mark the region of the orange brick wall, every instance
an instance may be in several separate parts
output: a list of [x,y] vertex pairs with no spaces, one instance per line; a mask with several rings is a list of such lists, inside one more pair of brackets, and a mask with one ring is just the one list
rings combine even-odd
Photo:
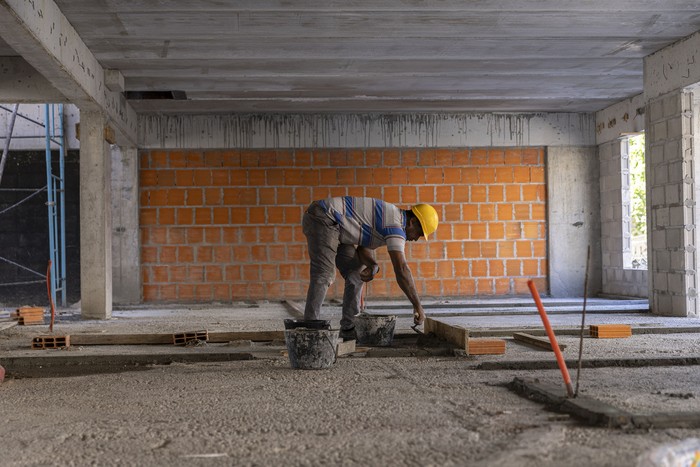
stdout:
[[[188,301],[205,302],[250,299],[296,299],[305,297],[308,278],[308,259],[301,221],[304,209],[314,199],[345,195],[377,197],[406,208],[419,201],[434,204],[442,220],[435,239],[407,244],[406,254],[420,295],[438,297],[511,295],[528,293],[526,282],[532,277],[543,292],[547,286],[545,157],[543,148],[473,148],[469,149],[253,150],[141,151],[140,156],[140,212],[143,297],[145,302]],[[401,298],[385,248],[376,251],[382,270],[380,277],[371,283],[368,296]],[[339,274],[327,297],[342,297],[343,281]]]

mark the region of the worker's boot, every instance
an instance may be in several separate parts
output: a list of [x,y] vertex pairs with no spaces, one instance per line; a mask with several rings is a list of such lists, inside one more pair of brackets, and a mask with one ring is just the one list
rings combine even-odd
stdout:
[[339,333],[339,337],[343,339],[343,341],[356,340],[357,336],[355,327],[351,327],[353,328],[345,329],[341,329]]

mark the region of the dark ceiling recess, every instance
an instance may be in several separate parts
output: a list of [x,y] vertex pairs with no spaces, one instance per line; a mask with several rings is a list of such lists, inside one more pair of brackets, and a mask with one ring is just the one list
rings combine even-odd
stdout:
[[125,91],[124,94],[127,100],[186,100],[187,98],[185,91]]

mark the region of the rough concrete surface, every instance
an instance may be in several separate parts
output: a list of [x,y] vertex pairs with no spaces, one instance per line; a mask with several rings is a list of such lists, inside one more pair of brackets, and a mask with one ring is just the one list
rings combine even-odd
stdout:
[[[553,360],[553,354],[509,340],[504,356],[371,358],[359,355],[340,358],[329,370],[292,370],[281,343],[255,344],[248,342],[176,349],[170,346],[94,346],[61,350],[26,350],[32,335],[46,332],[46,326],[18,326],[0,331],[0,359],[19,357],[35,359],[35,365],[16,372],[4,362],[8,375],[0,387],[2,466],[48,465],[497,465],[546,466],[635,465],[638,456],[657,446],[697,436],[697,430],[672,428],[643,430],[595,428],[516,395],[504,386],[518,376],[562,386],[559,370],[480,370],[483,362]],[[586,368],[581,372],[580,393],[627,410],[641,413],[700,411],[696,364],[671,366]],[[56,332],[163,332],[204,328],[221,330],[280,329],[287,313],[280,305],[205,310],[201,308],[115,310],[115,319],[105,322],[66,320],[57,324]],[[584,360],[639,357],[700,356],[698,333],[686,332],[671,334],[644,334],[625,339],[584,339]],[[207,352],[239,352],[252,351],[254,360],[225,362],[202,361],[164,365],[108,365],[103,360],[129,352],[180,353],[203,356]],[[103,363],[61,367],[41,364],[51,356],[65,355],[101,356]],[[578,353],[578,338],[563,335],[568,360]],[[398,318],[398,333],[410,332],[408,320]],[[395,345],[411,345],[408,337],[402,337]],[[336,310],[329,310],[334,324],[340,315]],[[574,379],[577,369],[569,368]]]

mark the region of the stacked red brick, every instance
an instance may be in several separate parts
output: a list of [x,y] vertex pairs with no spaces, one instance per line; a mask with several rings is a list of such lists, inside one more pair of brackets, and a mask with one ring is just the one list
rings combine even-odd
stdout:
[[[305,296],[308,274],[305,238],[300,226],[304,208],[314,199],[345,195],[378,197],[406,208],[418,201],[434,204],[442,220],[436,237],[429,242],[410,243],[406,251],[419,292],[425,296],[486,296],[528,293],[526,282],[532,277],[543,291],[546,286],[546,195],[543,148],[474,149],[259,150],[191,151],[145,151],[140,154],[142,261],[144,301],[199,301],[300,298]],[[386,251],[380,250],[378,256],[387,279],[371,283],[371,297],[402,297],[401,291],[395,283]],[[342,279],[328,292],[330,296],[342,296]]]

